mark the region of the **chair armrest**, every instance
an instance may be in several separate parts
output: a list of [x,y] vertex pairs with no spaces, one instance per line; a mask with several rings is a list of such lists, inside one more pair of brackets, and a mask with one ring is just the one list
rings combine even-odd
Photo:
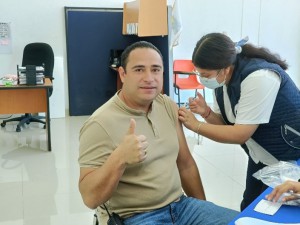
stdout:
[[178,74],[189,75],[196,75],[198,74],[193,71],[174,71],[172,72],[176,75]]

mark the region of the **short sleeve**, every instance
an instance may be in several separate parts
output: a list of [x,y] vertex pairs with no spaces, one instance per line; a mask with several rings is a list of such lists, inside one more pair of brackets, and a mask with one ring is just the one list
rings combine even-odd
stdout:
[[80,132],[79,141],[79,157],[78,162],[79,160],[80,167],[98,167],[104,164],[104,163],[114,148],[107,133],[105,131],[100,124],[94,121],[89,121],[85,123]]
[[235,107],[236,117],[236,124],[259,124],[268,123],[272,112],[279,89],[281,80],[278,74],[272,71],[268,70],[259,70],[252,73],[242,82],[241,87],[241,96],[239,102]]
[[163,95],[163,97],[166,109],[168,114],[174,123],[175,126],[178,120],[178,110],[176,110],[176,106],[177,107],[175,102],[170,99],[171,98],[166,95]]

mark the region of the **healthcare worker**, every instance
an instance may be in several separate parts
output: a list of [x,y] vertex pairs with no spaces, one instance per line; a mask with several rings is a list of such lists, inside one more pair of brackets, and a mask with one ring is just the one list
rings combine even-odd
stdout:
[[[236,44],[227,36],[220,33],[211,33],[202,37],[197,43],[193,53],[192,60],[201,82],[206,87],[214,90],[214,103],[213,110],[209,107],[200,93],[196,99],[189,98],[190,110],[182,106],[179,110],[179,118],[188,129],[215,141],[225,143],[240,144],[249,156],[247,172],[246,185],[241,206],[241,211],[246,207],[266,188],[261,181],[255,179],[252,174],[265,166],[276,163],[280,160],[286,161],[300,159],[300,91],[286,72],[287,64],[276,55],[271,53],[268,49],[246,44],[247,40],[242,40]],[[198,121],[193,113],[199,114],[205,119],[206,123]]]

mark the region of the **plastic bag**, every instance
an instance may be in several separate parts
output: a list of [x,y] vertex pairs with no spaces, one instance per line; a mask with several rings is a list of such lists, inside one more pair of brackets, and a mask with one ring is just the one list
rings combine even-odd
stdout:
[[[253,175],[256,179],[260,180],[265,184],[273,188],[279,185],[288,180],[298,181],[300,178],[300,166],[295,163],[287,162],[283,161],[279,161],[278,163],[268,166],[267,166],[253,174]],[[286,202],[282,204],[300,206],[300,200],[298,199],[299,200],[294,200]]]
[[268,166],[267,166],[253,174],[253,175],[256,179],[260,180],[265,184],[273,188],[278,185],[281,184],[287,180],[291,180],[298,181],[299,178],[300,180],[300,166],[295,163],[287,162],[283,161],[279,161],[278,163]]

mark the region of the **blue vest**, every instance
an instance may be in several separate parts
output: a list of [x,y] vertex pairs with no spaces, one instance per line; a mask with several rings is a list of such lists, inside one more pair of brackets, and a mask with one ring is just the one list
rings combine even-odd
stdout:
[[[279,91],[274,104],[269,123],[265,124],[260,124],[252,137],[255,141],[275,157],[279,160],[295,160],[300,158],[300,92],[299,90],[289,76],[279,65],[268,62],[262,59],[255,58],[249,59],[238,56],[235,65],[231,80],[227,86],[227,90],[234,116],[235,114],[234,109],[240,98],[241,83],[248,75],[257,70],[264,69],[272,70],[281,76],[281,82]],[[228,120],[225,113],[223,93],[223,87],[215,89],[216,98],[222,115],[225,122],[232,125]],[[247,151],[245,144],[241,146]]]

